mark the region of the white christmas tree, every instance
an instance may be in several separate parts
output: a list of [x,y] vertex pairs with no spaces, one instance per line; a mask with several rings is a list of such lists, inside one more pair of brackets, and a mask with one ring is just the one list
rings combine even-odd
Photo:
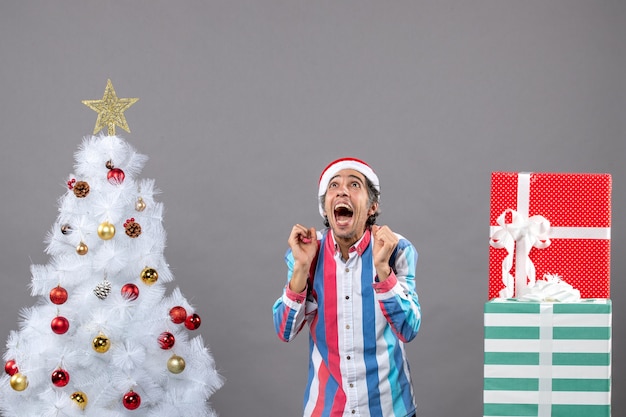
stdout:
[[[147,160],[123,139],[115,135],[115,125],[129,131],[123,112],[138,99],[118,99],[109,80],[102,100],[83,101],[99,113],[94,136],[85,138],[75,154],[75,172],[68,177],[67,190],[59,201],[59,215],[47,238],[48,265],[32,265],[31,293],[38,299],[35,306],[21,310],[19,330],[10,332],[4,357],[6,374],[0,379],[0,410],[4,417],[60,417],[64,416],[207,417],[216,415],[207,400],[224,383],[215,368],[214,360],[199,334],[193,334],[202,321],[177,287],[167,294],[166,283],[175,280],[164,257],[166,234],[162,224],[163,205],[153,199],[157,192],[153,180],[136,178]],[[108,127],[108,135],[96,134],[104,127]]]

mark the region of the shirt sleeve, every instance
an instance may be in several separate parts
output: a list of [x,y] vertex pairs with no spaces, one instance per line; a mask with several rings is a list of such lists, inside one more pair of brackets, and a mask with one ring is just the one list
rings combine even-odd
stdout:
[[310,295],[307,299],[308,289],[308,284],[302,293],[296,293],[289,288],[289,283],[293,273],[294,259],[290,249],[285,256],[285,261],[288,268],[288,278],[282,294],[275,302],[273,308],[273,317],[275,330],[279,338],[286,342],[293,340],[303,327],[306,322],[312,318],[317,309],[317,305],[314,299]]
[[404,342],[409,342],[417,335],[421,322],[421,309],[415,285],[415,273],[418,254],[412,244],[401,236],[392,261],[392,273],[384,282],[374,282],[373,286],[380,308],[397,337]]

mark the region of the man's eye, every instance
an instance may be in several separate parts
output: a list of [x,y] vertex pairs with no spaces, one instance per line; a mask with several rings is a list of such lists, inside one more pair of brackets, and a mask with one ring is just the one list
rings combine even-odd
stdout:
[[352,185],[352,187],[356,188],[360,187],[360,184],[357,182],[353,182]]
[[338,185],[335,183],[330,183],[328,187],[329,188],[334,188]]

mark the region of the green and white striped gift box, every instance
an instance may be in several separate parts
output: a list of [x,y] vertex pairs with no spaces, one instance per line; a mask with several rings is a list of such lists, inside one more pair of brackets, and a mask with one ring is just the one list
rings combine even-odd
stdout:
[[524,302],[513,299],[495,299],[484,304],[484,417],[611,417],[611,301],[607,299],[584,300],[572,303]]

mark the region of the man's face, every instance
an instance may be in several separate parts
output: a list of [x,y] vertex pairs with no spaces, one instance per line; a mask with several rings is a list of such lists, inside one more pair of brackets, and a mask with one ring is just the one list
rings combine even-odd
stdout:
[[338,172],[330,181],[327,188],[324,209],[324,214],[327,216],[330,226],[334,233],[335,238],[346,243],[352,244],[359,240],[363,234],[365,230],[367,219],[377,210],[377,202],[370,205],[366,181],[364,175],[357,171],[352,169],[345,169]]

